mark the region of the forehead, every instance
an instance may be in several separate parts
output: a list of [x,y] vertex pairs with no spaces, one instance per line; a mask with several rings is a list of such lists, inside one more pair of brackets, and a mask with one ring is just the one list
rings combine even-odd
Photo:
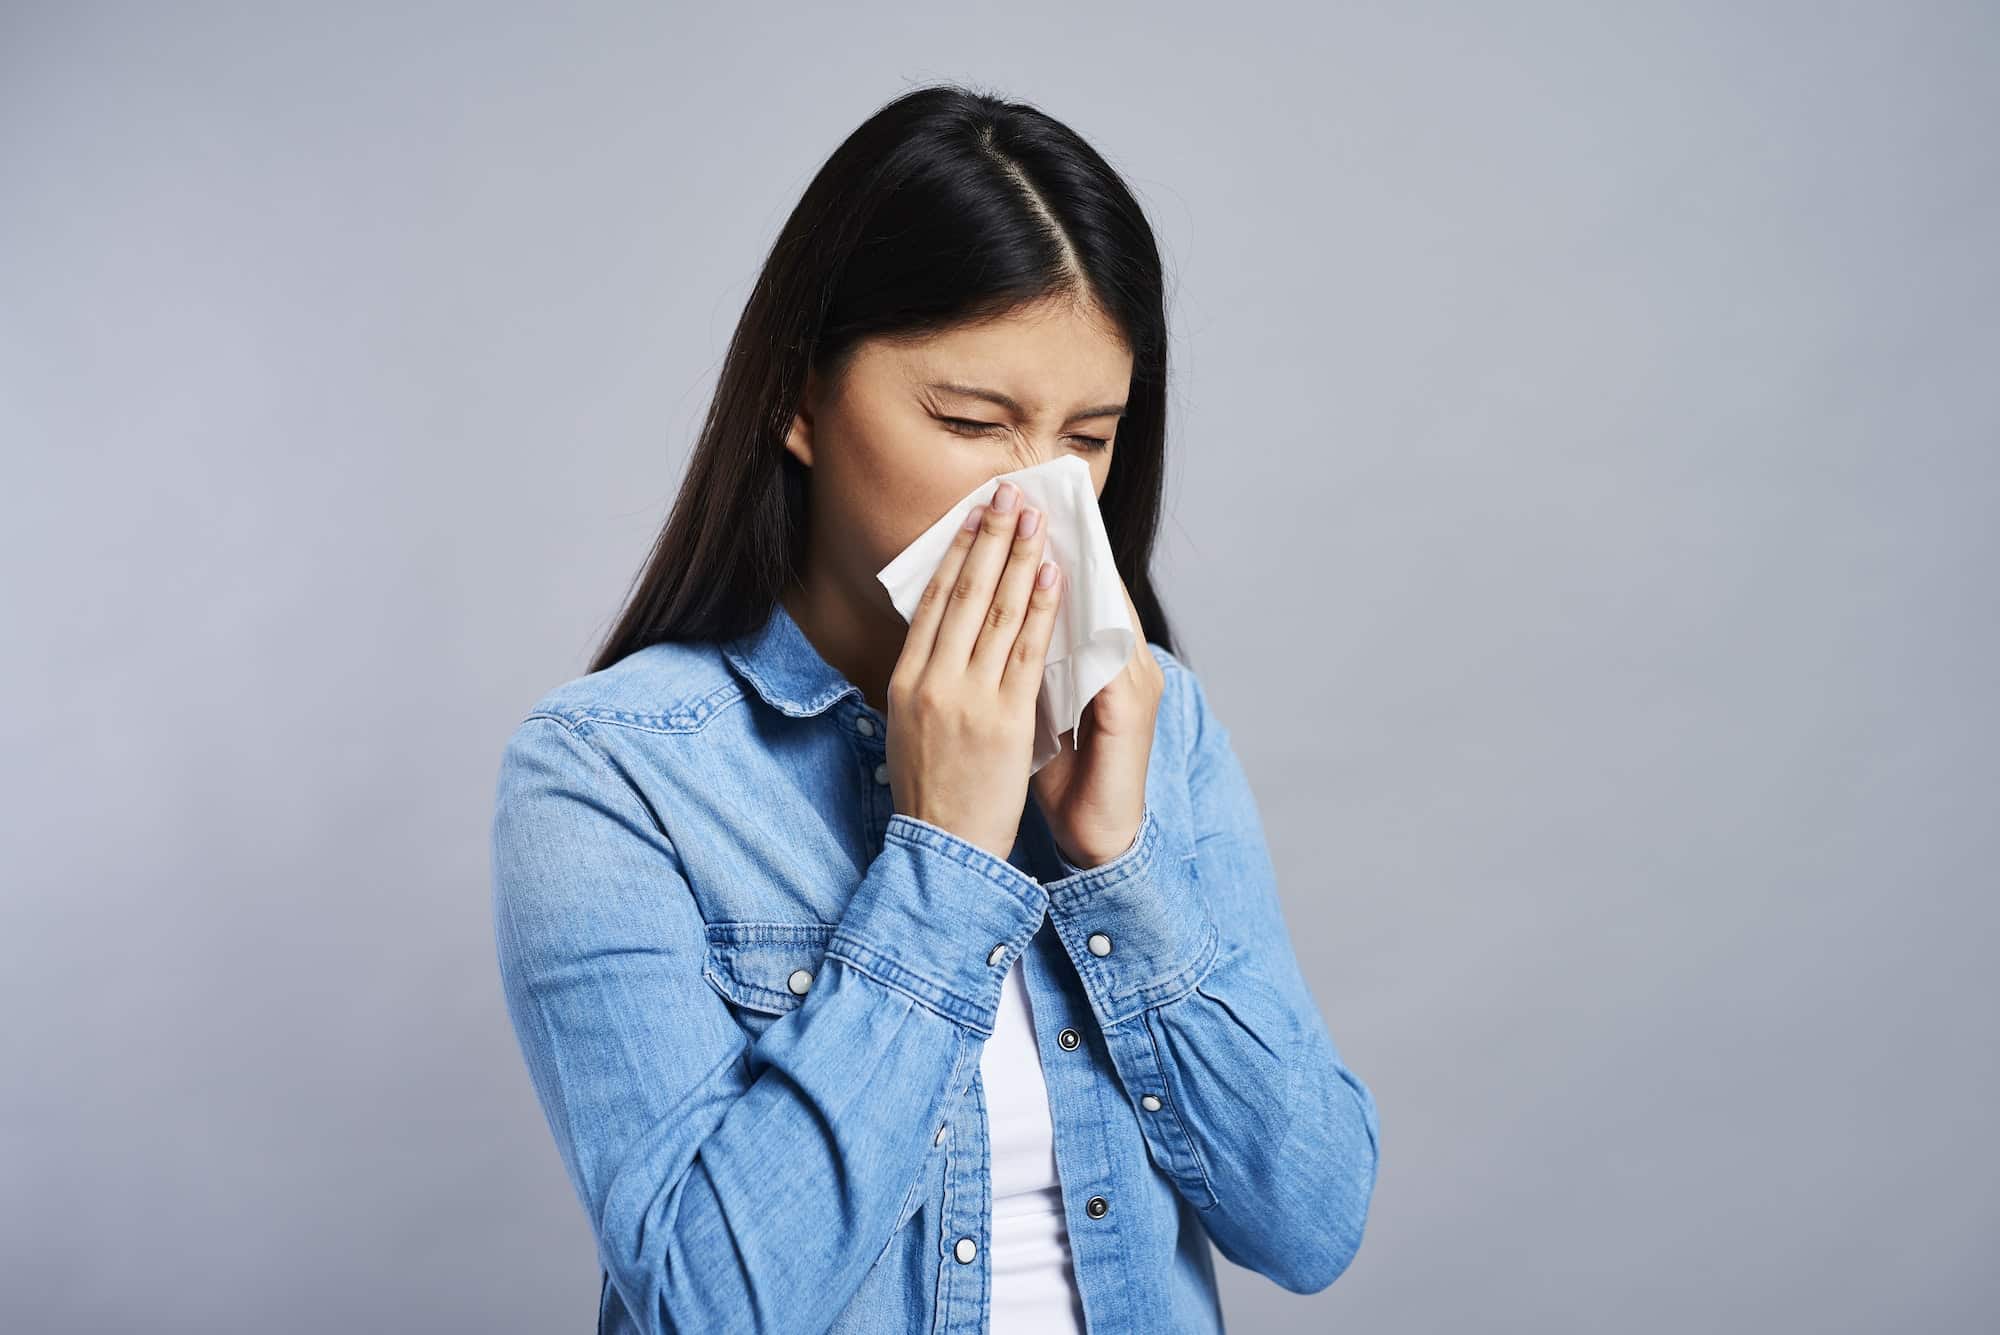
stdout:
[[1121,333],[1102,313],[1063,300],[1014,311],[988,321],[962,325],[916,339],[881,343],[876,369],[917,391],[941,380],[1006,392],[1034,412],[1060,412],[1082,403],[1121,402],[1129,386],[1134,359]]

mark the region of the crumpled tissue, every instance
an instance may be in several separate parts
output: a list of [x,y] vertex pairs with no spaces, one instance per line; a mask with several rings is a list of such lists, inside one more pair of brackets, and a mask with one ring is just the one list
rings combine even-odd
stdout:
[[1027,468],[997,475],[971,491],[876,574],[906,622],[911,619],[922,594],[972,506],[987,502],[1002,481],[1012,481],[1023,493],[1017,505],[1041,509],[1046,530],[1043,559],[1055,561],[1065,577],[1037,700],[1037,716],[1031,775],[1060,752],[1059,734],[1074,731],[1088,702],[1128,664],[1138,642],[1086,462],[1070,454]]

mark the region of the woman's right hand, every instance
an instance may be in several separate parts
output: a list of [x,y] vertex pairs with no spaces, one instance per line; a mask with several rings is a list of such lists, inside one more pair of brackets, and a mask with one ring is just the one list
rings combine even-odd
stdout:
[[1037,703],[1061,590],[1060,569],[1048,562],[1045,587],[1039,577],[1047,529],[1040,512],[1020,506],[1019,488],[1003,482],[988,505],[974,505],[921,597],[888,684],[885,741],[894,809],[933,824],[1005,859],[1012,850],[1027,797]]

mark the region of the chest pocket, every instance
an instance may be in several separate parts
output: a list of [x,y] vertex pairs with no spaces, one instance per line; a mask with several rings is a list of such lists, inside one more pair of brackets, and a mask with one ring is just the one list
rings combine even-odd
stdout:
[[[805,1000],[834,930],[831,924],[748,921],[720,921],[708,924],[704,977],[727,1002],[739,1025],[754,1038]],[[911,1183],[898,1214],[898,1231],[927,1205],[941,1205],[946,1164],[956,1126],[929,1127],[930,1149],[918,1177]],[[956,1121],[970,1105],[956,1102],[957,1115],[943,1121]],[[966,1060],[976,1061],[975,1050],[968,1044],[963,1050]],[[953,1088],[960,1088],[955,1074]]]
[[753,1036],[761,1033],[779,1017],[800,1006],[817,972],[834,928],[832,924],[747,921],[719,921],[706,925],[707,946],[702,975],[727,1002],[739,1024]]

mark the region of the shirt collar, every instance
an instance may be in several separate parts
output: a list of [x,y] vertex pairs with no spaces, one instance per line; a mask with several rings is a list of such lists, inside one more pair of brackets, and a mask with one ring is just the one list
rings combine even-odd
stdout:
[[722,643],[722,653],[762,699],[789,716],[804,717],[822,713],[848,694],[861,695],[861,690],[822,657],[786,609],[781,599],[773,598],[772,611],[763,625]]

